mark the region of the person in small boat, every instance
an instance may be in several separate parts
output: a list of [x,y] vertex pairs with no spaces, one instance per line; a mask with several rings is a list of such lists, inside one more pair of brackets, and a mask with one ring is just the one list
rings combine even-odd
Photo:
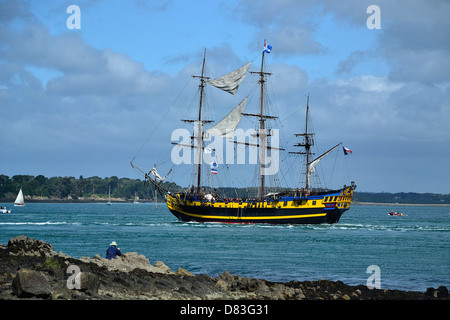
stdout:
[[109,248],[107,249],[106,254],[106,259],[108,259],[110,260],[116,257],[117,256],[121,256],[120,248],[117,248],[117,243],[114,241],[112,241]]

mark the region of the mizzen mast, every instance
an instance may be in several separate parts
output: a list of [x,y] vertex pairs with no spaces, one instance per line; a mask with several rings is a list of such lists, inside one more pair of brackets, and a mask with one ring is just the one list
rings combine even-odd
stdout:
[[304,152],[288,152],[294,154],[301,154],[306,156],[306,177],[305,190],[309,190],[311,187],[310,179],[310,175],[315,172],[315,167],[320,161],[334,150],[340,145],[342,145],[342,141],[318,157],[313,160],[310,156],[315,155],[311,151],[311,147],[314,146],[314,133],[308,132],[309,107],[309,94],[307,97],[306,118],[305,133],[293,134],[297,137],[303,137],[303,141],[294,145],[295,146],[302,147],[306,148]]
[[297,137],[303,137],[303,138],[302,142],[296,144],[293,146],[300,147],[304,147],[305,151],[297,152],[288,152],[291,154],[298,154],[305,155],[306,157],[306,169],[305,167],[306,179],[305,188],[307,191],[310,187],[309,174],[309,170],[310,156],[314,155],[315,154],[311,152],[311,147],[314,146],[314,133],[308,132],[309,105],[309,95],[307,96],[306,117],[305,132],[303,133],[293,134]]

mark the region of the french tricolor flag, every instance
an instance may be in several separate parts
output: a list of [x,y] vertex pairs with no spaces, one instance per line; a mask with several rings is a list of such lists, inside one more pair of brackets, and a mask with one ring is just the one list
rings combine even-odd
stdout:
[[349,148],[343,147],[343,150],[345,155],[352,154],[352,152]]
[[212,162],[214,163],[211,163],[211,174],[217,174],[218,172],[217,170],[218,166],[216,162]]

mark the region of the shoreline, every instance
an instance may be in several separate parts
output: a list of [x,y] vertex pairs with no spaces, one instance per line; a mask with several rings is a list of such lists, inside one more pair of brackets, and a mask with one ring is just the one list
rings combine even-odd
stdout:
[[[107,203],[109,198],[83,199],[45,199],[42,198],[38,199],[29,199],[25,198],[25,203]],[[377,206],[401,206],[436,207],[450,207],[450,204],[444,204],[432,203],[428,204],[424,203],[417,204],[411,203],[389,203],[367,202],[363,202],[355,201],[350,204],[356,206],[360,205]],[[132,199],[125,200],[116,198],[110,200],[112,204],[117,203],[132,203],[136,200]],[[0,199],[0,203],[5,204],[10,203],[12,207],[14,200],[8,199]],[[155,201],[153,200],[140,199],[138,203],[155,203]],[[164,204],[164,201],[158,201],[157,204]]]
[[409,206],[428,207],[426,206],[433,207],[450,207],[450,204],[421,204],[401,203],[386,203],[366,202],[352,202],[352,205],[359,205],[378,206]]
[[222,301],[263,300],[267,301],[284,300],[450,300],[448,289],[444,286],[429,288],[424,292],[389,289],[371,289],[364,285],[351,286],[339,281],[322,280],[308,281],[271,282],[263,279],[242,277],[225,271],[217,277],[212,277],[206,274],[195,275],[184,269],[173,271],[162,262],[157,260],[152,266],[146,257],[135,252],[126,252],[110,261],[97,254],[92,258],[84,257],[77,259],[60,252],[56,254],[52,245],[41,240],[36,240],[22,235],[9,239],[7,246],[0,243],[0,300],[184,300],[209,300]]
[[[25,198],[25,203],[106,203],[108,202],[108,198],[86,199],[29,199]],[[122,200],[124,199],[110,199],[111,203],[134,203],[135,199]],[[13,206],[13,200],[9,199],[0,199],[0,203],[4,204],[10,203],[11,206]],[[155,203],[155,200],[148,200],[140,199],[138,204],[145,203]],[[158,201],[158,203],[166,203],[163,201]]]

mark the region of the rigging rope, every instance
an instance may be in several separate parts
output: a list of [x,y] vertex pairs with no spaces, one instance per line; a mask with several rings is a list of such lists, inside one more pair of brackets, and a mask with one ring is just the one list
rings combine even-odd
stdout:
[[167,110],[165,114],[162,117],[153,130],[144,142],[142,146],[141,146],[133,157],[131,161],[131,162],[135,160],[135,159],[145,146],[148,142],[152,136],[156,131],[166,116],[167,116],[171,109],[175,104],[190,82],[192,80],[190,79],[185,85],[174,101]]

